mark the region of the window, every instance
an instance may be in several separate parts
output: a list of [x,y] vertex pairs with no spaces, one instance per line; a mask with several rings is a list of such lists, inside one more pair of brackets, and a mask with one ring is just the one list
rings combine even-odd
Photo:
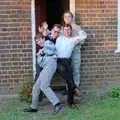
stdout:
[[117,34],[117,51],[116,49],[115,54],[118,53],[120,53],[120,0],[118,0],[118,22],[117,31],[118,29]]

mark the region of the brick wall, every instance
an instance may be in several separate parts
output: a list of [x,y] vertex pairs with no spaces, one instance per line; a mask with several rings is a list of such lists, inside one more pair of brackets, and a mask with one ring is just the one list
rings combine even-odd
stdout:
[[82,48],[82,59],[81,78],[81,85],[82,89],[88,92],[94,92],[94,90],[98,91],[99,92],[103,91],[103,93],[106,88],[109,88],[115,86],[120,86],[120,54],[119,56],[115,56],[114,54],[114,50],[117,49],[117,0],[76,0],[75,6],[76,10],[76,21],[82,25],[87,32],[88,34],[88,38]]
[[16,91],[18,82],[22,81],[23,82],[24,81],[24,77],[32,72],[32,48],[31,31],[31,27],[30,29],[31,24],[30,21],[31,23],[30,13],[31,15],[30,8],[31,5],[30,0],[0,0],[0,94],[14,94]]

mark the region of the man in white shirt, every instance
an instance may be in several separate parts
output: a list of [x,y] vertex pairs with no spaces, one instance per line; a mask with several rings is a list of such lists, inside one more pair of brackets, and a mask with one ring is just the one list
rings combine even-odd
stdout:
[[63,27],[63,35],[61,35],[58,39],[57,37],[56,44],[56,48],[58,60],[57,62],[58,64],[58,72],[60,72],[61,76],[66,80],[68,88],[68,95],[67,100],[69,105],[72,106],[74,103],[74,93],[80,94],[80,92],[76,85],[75,85],[72,74],[71,61],[70,57],[71,57],[72,52],[75,46],[80,43],[84,42],[84,41],[87,37],[86,33],[83,31],[79,31],[79,29],[77,29],[77,30],[79,34],[78,36],[74,37],[72,37],[72,26],[68,24],[65,24]]

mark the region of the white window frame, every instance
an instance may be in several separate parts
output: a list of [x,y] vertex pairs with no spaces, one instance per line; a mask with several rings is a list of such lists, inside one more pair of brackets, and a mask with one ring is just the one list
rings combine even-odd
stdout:
[[73,16],[73,20],[75,23],[75,0],[68,0],[70,1],[69,4],[70,4],[69,6],[71,13],[72,11]]
[[117,31],[117,50],[115,50],[115,54],[120,53],[120,0],[118,0],[118,18]]

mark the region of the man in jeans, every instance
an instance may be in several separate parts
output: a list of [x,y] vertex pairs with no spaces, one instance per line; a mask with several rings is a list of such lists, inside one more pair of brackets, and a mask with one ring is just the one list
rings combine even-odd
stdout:
[[74,37],[72,37],[72,26],[69,24],[64,24],[63,27],[63,35],[61,35],[58,39],[57,37],[56,44],[57,53],[58,61],[57,59],[58,65],[58,72],[60,72],[63,78],[66,80],[68,89],[68,96],[67,100],[69,105],[72,107],[74,104],[74,93],[77,93],[77,95],[80,95],[80,91],[79,90],[75,84],[73,78],[71,64],[71,58],[70,60],[72,52],[75,46],[80,43],[83,43],[84,41],[87,37],[86,33],[85,32],[80,30],[77,27],[76,29],[78,33],[78,36]]
[[51,88],[50,86],[51,80],[55,72],[56,72],[57,64],[56,48],[55,45],[56,38],[57,38],[60,32],[60,25],[56,24],[55,24],[52,29],[51,32],[50,36],[47,36],[45,39],[45,41],[43,49],[41,52],[41,55],[38,56],[37,61],[40,67],[42,67],[42,71],[41,71],[39,76],[33,87],[32,92],[32,103],[30,108],[26,108],[25,107],[24,112],[37,112],[37,105],[39,97],[40,90],[42,90],[42,91],[49,100],[53,105],[55,108],[53,114],[55,114],[59,112],[62,112],[63,110],[63,105],[58,98]]

